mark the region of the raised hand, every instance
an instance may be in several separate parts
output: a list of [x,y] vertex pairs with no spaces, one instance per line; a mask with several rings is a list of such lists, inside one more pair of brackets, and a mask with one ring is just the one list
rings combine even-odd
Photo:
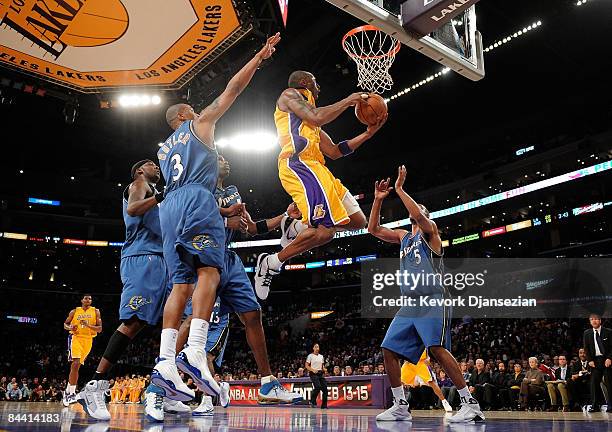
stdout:
[[390,182],[390,178],[385,179],[378,181],[375,182],[375,190],[374,195],[375,199],[379,199],[380,200],[385,199],[393,188],[389,186]]
[[406,174],[407,172],[406,168],[403,164],[402,166],[398,167],[398,176],[395,183],[395,187],[396,191],[398,191],[402,189],[406,178]]
[[275,47],[281,39],[279,31],[276,34],[268,38],[265,44],[258,54],[261,58],[263,60],[270,58],[275,51]]

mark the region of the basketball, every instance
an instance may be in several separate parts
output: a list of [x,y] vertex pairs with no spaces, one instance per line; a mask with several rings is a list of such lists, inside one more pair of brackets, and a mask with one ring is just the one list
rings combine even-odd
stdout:
[[104,45],[111,43],[122,37],[128,27],[129,20],[127,11],[122,3],[118,0],[90,0],[83,5],[60,38],[62,42],[74,47],[92,47]]
[[366,125],[374,125],[387,114],[387,105],[384,99],[380,95],[373,93],[368,93],[369,97],[356,105],[355,108],[355,115],[360,122]]

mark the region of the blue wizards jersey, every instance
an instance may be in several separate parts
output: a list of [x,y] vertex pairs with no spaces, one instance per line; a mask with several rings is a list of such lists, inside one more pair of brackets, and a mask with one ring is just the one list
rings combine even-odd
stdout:
[[[227,208],[234,204],[242,202],[241,197],[238,190],[236,186],[232,185],[223,188],[216,188],[214,194],[220,208]],[[226,228],[226,247],[229,247],[229,245],[234,239],[237,233],[233,230]]]
[[444,290],[442,282],[443,273],[442,256],[434,252],[430,247],[424,238],[422,232],[417,232],[414,236],[410,236],[410,232],[401,239],[400,260],[400,268],[401,274],[408,273],[408,277],[401,286],[402,294],[407,296],[416,295],[444,294]]
[[[138,216],[132,216],[128,215],[127,211],[129,192],[129,186],[124,190],[123,205],[123,217],[126,228],[126,235],[124,244],[121,253],[121,258],[132,256],[150,254],[162,254],[162,239],[159,215],[159,206],[155,206],[142,215]],[[151,192],[155,193],[154,188]]]
[[211,328],[218,327],[222,327],[220,328],[226,327],[229,321],[229,313],[221,314],[220,315],[221,300],[217,297],[214,305],[210,320]]
[[158,156],[160,168],[166,183],[166,194],[186,185],[200,185],[212,193],[214,192],[218,174],[218,154],[216,150],[209,147],[198,138],[193,129],[192,121],[184,121],[163,144],[158,151]]

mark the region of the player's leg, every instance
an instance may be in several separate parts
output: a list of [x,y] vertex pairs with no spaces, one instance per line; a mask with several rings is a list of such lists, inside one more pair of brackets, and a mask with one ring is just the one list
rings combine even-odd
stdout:
[[390,381],[393,398],[393,406],[382,413],[378,414],[376,418],[377,421],[409,421],[412,417],[410,413],[409,406],[401,379],[401,375],[400,358],[403,357],[413,364],[417,363],[424,349],[423,343],[419,338],[417,334],[410,318],[396,315],[389,327],[385,335],[382,346],[385,369]]
[[71,352],[78,357],[73,357],[71,362],[69,372],[68,381],[62,400],[64,406],[68,406],[73,403],[77,401],[76,387],[78,382],[78,378],[79,370],[81,365],[80,358],[81,357],[80,350],[81,352],[80,343],[74,337],[73,339]]
[[442,405],[446,412],[452,412],[452,408],[446,399],[442,391],[438,385],[435,380],[432,379],[431,381],[427,382],[427,385],[431,388],[442,404]]
[[219,270],[215,267],[206,266],[197,269],[198,279],[192,297],[192,303],[193,313],[186,348],[182,350],[177,359],[177,364],[180,369],[191,376],[199,389],[213,396],[219,395],[220,389],[209,370],[205,350],[210,318],[213,309],[220,278]]
[[317,161],[302,161],[298,159],[287,159],[279,161],[279,176],[284,189],[289,193],[296,204],[302,215],[302,223],[308,227],[300,232],[295,239],[281,251],[275,254],[262,254],[258,257],[255,275],[255,290],[259,298],[264,299],[268,296],[273,276],[280,272],[283,262],[314,248],[325,244],[332,240],[338,227],[349,223],[350,219],[342,203],[342,198],[338,193],[336,180],[326,167]]
[[428,346],[429,353],[441,366],[447,375],[453,382],[457,388],[461,402],[461,409],[457,414],[448,420],[452,422],[480,421],[484,420],[484,416],[477,401],[472,396],[463,377],[459,366],[453,355],[443,346]]
[[269,362],[266,340],[262,322],[261,307],[258,302],[254,291],[240,258],[232,251],[226,251],[224,268],[225,272],[223,281],[220,286],[218,293],[221,302],[220,313],[235,312],[239,317],[244,326],[248,344],[252,351],[261,377],[261,387],[258,393],[258,402],[263,404],[278,403],[294,403],[303,400],[302,396],[298,393],[287,391],[272,374]]

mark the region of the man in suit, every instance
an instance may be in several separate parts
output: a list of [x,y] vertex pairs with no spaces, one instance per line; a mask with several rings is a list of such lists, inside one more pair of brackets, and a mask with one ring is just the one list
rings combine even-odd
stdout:
[[591,375],[589,369],[585,348],[580,348],[578,355],[579,360],[572,365],[571,372],[571,379],[567,380],[567,384],[568,392],[572,395],[571,400],[578,406],[573,407],[580,412],[582,403],[586,402],[586,396],[591,400],[590,385],[590,379]]
[[558,397],[560,393],[563,407],[563,412],[570,412],[571,395],[568,390],[567,381],[570,380],[570,372],[568,366],[566,357],[563,354],[558,357],[558,368],[554,370],[555,380],[546,382],[548,392],[551,402],[551,406],[547,411],[554,412],[559,410]]
[[[612,330],[601,326],[601,318],[598,314],[592,313],[589,318],[590,323],[592,328],[584,331],[583,342],[588,363],[591,369],[591,386],[592,406],[589,412],[595,412],[599,411],[601,396],[600,385],[604,377],[606,385],[610,387],[612,380]],[[612,404],[608,404],[607,412],[612,412]]]
[[491,383],[491,374],[485,370],[485,364],[483,359],[477,359],[475,363],[475,370],[471,375],[468,382],[469,390],[478,402],[482,403],[485,410],[490,410],[493,400],[493,393],[494,387]]
[[499,406],[502,410],[509,409],[511,405],[508,395],[509,388],[507,387],[507,383],[509,376],[506,372],[505,362],[499,362],[497,370],[492,374],[492,383],[495,387],[494,392],[496,391],[499,398]]

